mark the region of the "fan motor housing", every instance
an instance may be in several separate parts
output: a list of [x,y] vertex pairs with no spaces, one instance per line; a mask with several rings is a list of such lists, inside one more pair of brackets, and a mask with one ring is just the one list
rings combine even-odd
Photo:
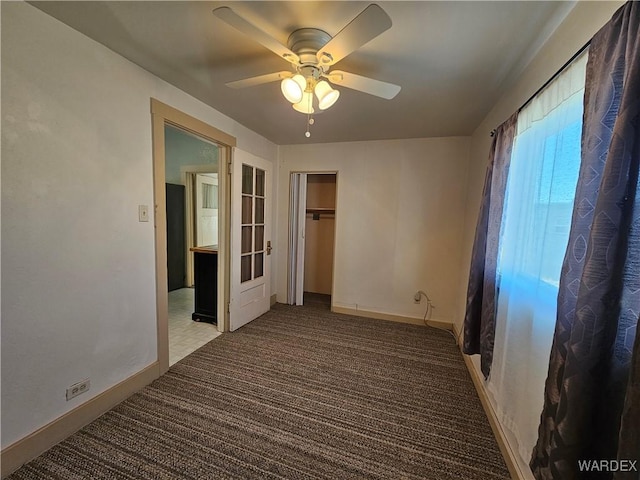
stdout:
[[290,50],[297,54],[302,65],[318,65],[318,60],[315,54],[330,41],[332,37],[327,33],[319,29],[311,28],[303,28],[295,31],[289,36],[287,45]]

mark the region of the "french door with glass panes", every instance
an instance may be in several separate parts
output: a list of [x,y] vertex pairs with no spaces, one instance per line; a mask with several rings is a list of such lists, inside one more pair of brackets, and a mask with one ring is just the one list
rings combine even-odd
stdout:
[[232,179],[231,258],[230,331],[235,330],[268,311],[270,307],[271,233],[271,197],[270,184],[272,172],[272,163],[236,148],[233,152]]

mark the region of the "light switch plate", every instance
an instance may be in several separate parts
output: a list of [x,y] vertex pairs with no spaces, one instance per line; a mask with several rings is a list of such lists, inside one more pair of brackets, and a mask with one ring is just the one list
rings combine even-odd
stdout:
[[146,205],[139,205],[139,222],[148,222],[149,220],[149,215],[148,206]]

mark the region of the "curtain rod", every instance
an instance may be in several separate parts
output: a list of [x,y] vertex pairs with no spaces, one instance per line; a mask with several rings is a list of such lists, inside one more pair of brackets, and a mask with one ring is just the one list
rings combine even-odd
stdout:
[[[573,56],[552,75],[547,81],[526,100],[517,110],[517,113],[521,111],[540,93],[552,82],[578,57],[590,46],[591,40],[589,40],[586,44],[581,47]],[[496,133],[496,129],[494,129],[489,133],[492,138]]]

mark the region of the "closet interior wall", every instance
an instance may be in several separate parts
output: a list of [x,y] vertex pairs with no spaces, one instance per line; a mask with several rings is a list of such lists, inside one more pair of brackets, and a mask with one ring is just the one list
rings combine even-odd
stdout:
[[325,294],[330,295],[332,290],[335,220],[336,194],[336,174],[309,174],[307,178],[307,198],[306,207],[307,211],[305,223],[305,253],[304,286],[304,292]]

